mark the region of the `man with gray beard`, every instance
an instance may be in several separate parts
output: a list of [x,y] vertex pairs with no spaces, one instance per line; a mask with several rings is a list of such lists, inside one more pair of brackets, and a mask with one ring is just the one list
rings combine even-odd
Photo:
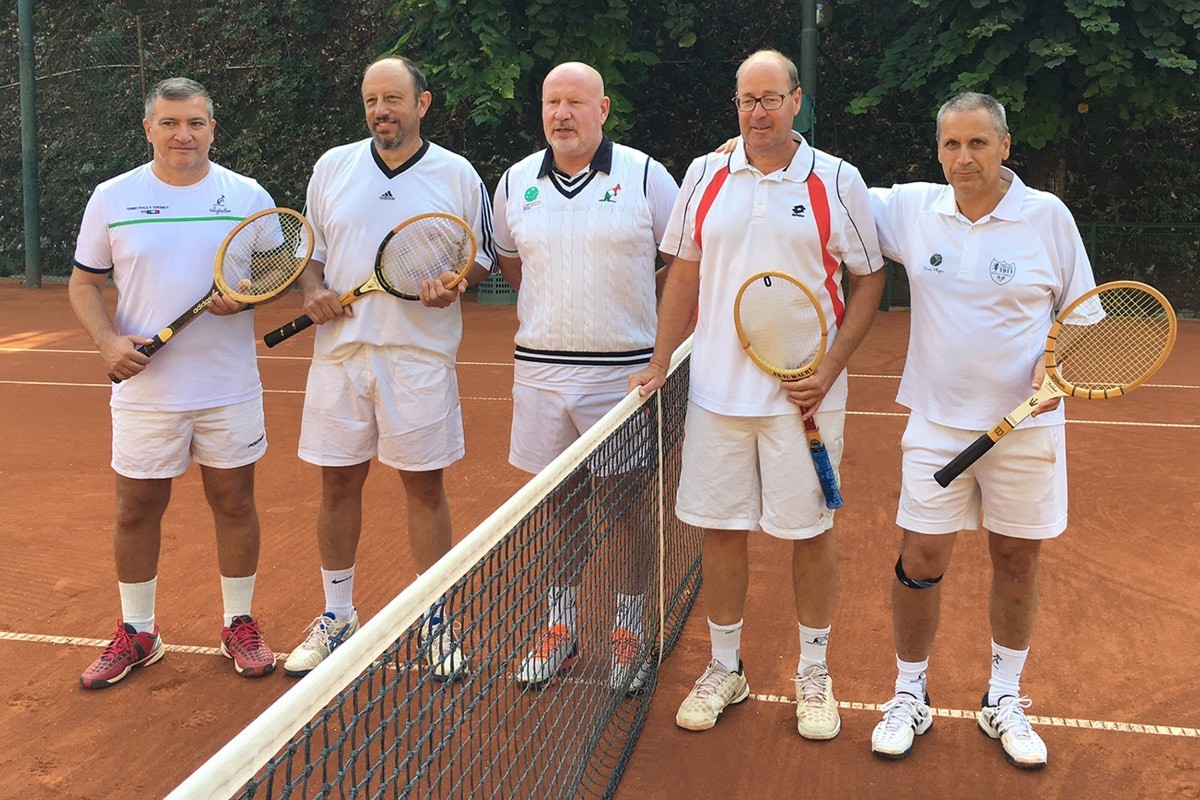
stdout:
[[[464,456],[464,439],[455,364],[462,328],[459,297],[469,283],[480,282],[491,270],[491,209],[479,175],[465,159],[422,138],[420,126],[432,99],[418,65],[403,57],[384,57],[371,64],[364,73],[361,91],[370,138],[329,150],[318,160],[308,187],[306,212],[314,228],[314,257],[300,278],[306,314],[319,325],[306,391],[299,448],[299,457],[322,468],[322,499],[316,525],[326,606],[285,664],[285,673],[297,678],[309,672],[360,627],[353,596],[356,551],[361,529],[363,489],[373,457],[397,471],[406,491],[409,541],[417,575],[430,567],[451,548],[451,519],[442,470]],[[351,307],[342,307],[338,297],[370,277],[380,240],[402,221],[429,212],[449,213],[467,220],[479,244],[478,255],[464,282],[449,290],[444,285],[450,274],[423,283],[419,303],[402,301],[385,293],[369,293]],[[426,611],[421,624],[422,645],[435,680],[457,680],[465,674],[466,662],[442,598]]]

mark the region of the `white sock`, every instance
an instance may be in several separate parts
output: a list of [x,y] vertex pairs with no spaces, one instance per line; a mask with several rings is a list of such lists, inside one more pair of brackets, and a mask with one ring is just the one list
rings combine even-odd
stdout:
[[554,586],[549,591],[547,597],[549,612],[549,626],[563,625],[572,633],[577,632],[577,605],[579,586]]
[[926,675],[929,664],[929,658],[919,662],[907,662],[902,660],[897,656],[897,676],[895,687],[895,693],[906,693],[920,700],[924,701],[927,689]]
[[616,604],[616,627],[625,629],[633,633],[640,638],[644,636],[643,620],[645,604],[644,594],[630,595],[618,593]]
[[737,671],[740,667],[740,638],[744,620],[740,620],[732,625],[720,625],[713,622],[710,618],[708,622],[712,647],[712,657],[730,671]]
[[1008,696],[1020,698],[1019,682],[1024,665],[1029,652],[1028,648],[1021,651],[1013,650],[1000,645],[993,640],[991,644],[992,650],[992,663],[988,702],[989,705],[996,705],[1001,697]]
[[331,570],[321,569],[323,585],[326,603],[326,612],[331,613],[340,621],[349,621],[354,615],[353,590],[355,566],[341,570]]
[[126,624],[130,625],[138,632],[151,631],[155,626],[155,605],[157,582],[156,577],[149,581],[137,583],[130,583],[118,582],[122,611],[122,621]]
[[826,664],[826,653],[831,626],[820,629],[812,629],[798,622],[800,645],[800,657],[797,674],[802,673],[806,667]]
[[245,577],[233,577],[221,576],[221,587],[224,610],[224,623],[226,627],[230,626],[236,616],[251,616],[251,608],[256,576],[256,574]]

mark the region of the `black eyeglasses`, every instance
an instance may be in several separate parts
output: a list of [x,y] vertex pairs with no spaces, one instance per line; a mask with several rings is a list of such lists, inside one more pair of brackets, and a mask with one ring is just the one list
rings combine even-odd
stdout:
[[743,112],[752,111],[758,103],[762,104],[763,109],[769,111],[781,108],[785,99],[789,95],[784,95],[769,93],[760,97],[736,96],[732,98],[733,102],[738,110]]

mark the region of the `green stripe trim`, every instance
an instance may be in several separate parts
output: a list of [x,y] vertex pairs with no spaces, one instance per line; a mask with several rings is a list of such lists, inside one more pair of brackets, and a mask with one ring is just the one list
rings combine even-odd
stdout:
[[130,225],[151,223],[184,222],[225,221],[239,222],[243,221],[246,217],[230,216],[210,216],[206,217],[187,217],[183,218],[165,217],[149,217],[145,219],[135,219],[110,223],[107,228],[113,228]]

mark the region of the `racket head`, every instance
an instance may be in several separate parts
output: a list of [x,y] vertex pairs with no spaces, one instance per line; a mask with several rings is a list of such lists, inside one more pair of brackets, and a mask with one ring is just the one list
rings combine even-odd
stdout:
[[239,223],[227,236],[218,250],[214,267],[214,282],[221,294],[235,301],[248,304],[262,302],[280,294],[296,280],[307,265],[313,253],[314,243],[311,225],[299,212],[285,208],[271,208],[254,213]]
[[823,311],[815,294],[796,277],[779,271],[763,271],[751,276],[741,286],[734,300],[734,322],[741,345],[755,364],[765,371],[783,380],[795,380],[809,376],[817,369],[825,353],[828,331]]
[[475,237],[469,225],[461,217],[441,212],[431,212],[410,218],[392,230],[381,243],[376,258],[375,273],[381,287],[387,292],[403,299],[418,300],[421,282],[437,278],[445,272],[452,272],[456,277],[445,288],[453,288],[464,278],[467,271],[474,262],[477,253]]
[[1176,315],[1167,298],[1151,286],[1135,281],[1116,281],[1099,286],[1080,297],[1061,312],[1049,332],[1045,352],[1046,374],[1069,396],[1090,399],[1104,399],[1127,393],[1147,380],[1166,360],[1175,342],[1177,331]]

